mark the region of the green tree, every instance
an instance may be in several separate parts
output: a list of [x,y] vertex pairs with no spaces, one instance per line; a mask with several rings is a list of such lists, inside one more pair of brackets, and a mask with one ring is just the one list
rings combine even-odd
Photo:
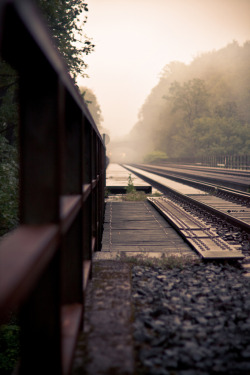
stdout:
[[196,57],[189,65],[177,62],[173,62],[167,65],[162,72],[158,83],[153,89],[140,110],[139,119],[130,133],[131,145],[145,155],[155,150],[164,151],[169,158],[196,156],[202,155],[206,152],[223,153],[233,152],[238,155],[244,152],[249,153],[250,135],[249,127],[250,121],[250,63],[250,40],[241,46],[235,41],[220,50],[208,52]]
[[172,83],[169,89],[169,95],[165,98],[171,101],[173,110],[173,112],[180,111],[183,113],[183,117],[186,124],[190,129],[193,126],[194,120],[209,112],[208,111],[208,102],[209,94],[204,81],[196,78],[197,79],[190,80],[182,85],[178,82]]
[[[17,147],[16,143],[17,135],[18,111],[17,95],[18,87],[18,77],[17,72],[10,67],[7,63],[0,59],[0,165],[0,235],[5,233],[16,226],[18,219],[18,201],[17,203],[18,179]],[[87,3],[80,0],[33,0],[36,5],[40,8],[50,29],[54,42],[60,51],[66,62],[71,76],[75,79],[77,75],[83,74],[87,65],[84,62],[84,56],[92,52],[94,47],[90,39],[84,35],[82,30],[84,25],[87,21],[87,17],[84,18],[84,13],[88,11]]]
[[84,56],[87,55],[93,51],[95,46],[90,38],[83,34],[83,30],[84,26],[87,21],[87,16],[83,17],[85,12],[88,12],[88,7],[87,3],[80,0],[33,0],[40,8],[45,17],[49,28],[56,44],[67,64],[74,81],[78,75],[86,75],[85,70],[87,65],[84,61]]
[[0,60],[0,78],[1,76],[0,85],[0,135],[6,137],[10,144],[14,145],[15,139],[16,134],[15,133],[17,122],[17,100],[16,102],[17,91],[16,93],[18,80],[17,73],[11,67],[2,60]]
[[210,154],[215,156],[226,155],[243,155],[249,153],[250,145],[250,123],[243,124],[237,119],[234,117],[204,117],[195,121],[193,132],[194,141],[197,145],[197,149],[196,156],[205,156]]
[[102,133],[104,132],[104,130],[101,124],[103,120],[101,109],[96,96],[92,90],[86,87],[80,87],[80,91],[83,97],[94,120],[101,134]]
[[155,163],[162,161],[166,161],[168,159],[166,153],[161,151],[156,150],[148,154],[144,157],[144,162],[147,163],[152,163],[157,162]]

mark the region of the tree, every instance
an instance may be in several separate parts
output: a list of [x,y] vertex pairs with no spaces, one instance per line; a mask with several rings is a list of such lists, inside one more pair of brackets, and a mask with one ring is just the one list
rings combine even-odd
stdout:
[[84,87],[80,87],[80,91],[89,109],[98,128],[100,129],[102,128],[101,123],[103,120],[101,109],[96,96],[92,90],[88,88]]
[[18,183],[18,173],[17,152],[15,147],[11,146],[8,142],[5,137],[0,134],[0,236],[12,229],[17,225],[18,219],[18,201],[17,197]]
[[[166,65],[160,77],[159,83],[154,87],[141,108],[139,119],[130,133],[131,143],[135,149],[148,153],[157,150],[165,152],[169,158],[199,156],[209,153],[219,154],[232,153],[239,155],[243,153],[249,153],[250,137],[250,88],[250,40],[241,47],[236,41],[217,51],[208,52],[196,57],[189,65],[175,62]],[[143,135],[143,148],[141,141]]]
[[0,89],[0,236],[16,226],[18,219],[18,203],[17,199],[18,183],[18,174],[17,151],[16,142],[17,134],[17,103],[16,99],[17,81],[18,80],[17,73],[7,64],[4,61],[0,60],[0,74],[1,78]]
[[77,75],[86,75],[84,72],[87,66],[84,60],[84,55],[87,55],[93,51],[94,45],[89,37],[83,34],[83,28],[87,20],[86,15],[83,19],[83,13],[88,11],[88,7],[87,3],[80,0],[34,0],[40,8],[46,19],[50,30],[57,46],[64,58],[68,66],[70,72],[75,81]]
[[[17,94],[18,86],[18,77],[17,72],[10,67],[7,63],[0,59],[0,165],[0,235],[10,230],[17,224],[18,218],[18,206],[17,202],[18,182],[17,144],[16,143],[17,134],[18,112]],[[87,17],[83,18],[83,14],[88,11],[87,3],[80,0],[33,0],[36,5],[40,8],[45,18],[52,35],[55,44],[58,48],[66,61],[69,71],[74,80],[78,74],[83,74],[87,65],[84,63],[83,56],[93,51],[94,46],[89,38],[83,36],[82,29],[87,20]]]
[[101,134],[106,133],[108,133],[108,129],[107,131],[102,125],[103,119],[101,108],[96,96],[92,90],[86,87],[80,87],[80,91],[82,96],[85,101],[92,116],[97,126],[99,131]]
[[208,102],[209,94],[204,81],[196,78],[197,79],[190,80],[182,85],[177,82],[172,83],[169,89],[169,94],[166,99],[170,100],[172,104],[173,112],[182,111],[186,125],[190,128],[193,126],[194,120],[200,117],[208,112]]

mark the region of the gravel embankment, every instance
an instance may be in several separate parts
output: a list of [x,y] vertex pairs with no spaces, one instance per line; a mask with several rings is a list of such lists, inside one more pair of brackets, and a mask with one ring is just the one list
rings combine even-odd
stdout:
[[194,265],[187,266],[182,269],[172,269],[153,268],[142,266],[134,266],[132,270],[132,300],[134,307],[134,320],[133,329],[137,360],[137,369],[136,374],[157,375],[217,375],[221,374],[234,375],[250,375],[250,281],[242,275],[243,271],[233,265],[209,263],[201,263]]

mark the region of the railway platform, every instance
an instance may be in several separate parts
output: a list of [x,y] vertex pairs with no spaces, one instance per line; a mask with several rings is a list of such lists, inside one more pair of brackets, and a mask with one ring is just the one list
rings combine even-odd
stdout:
[[[131,264],[132,258],[150,259],[155,258],[159,259],[177,257],[199,261],[199,256],[181,237],[148,201],[123,201],[120,194],[110,197],[106,202],[103,237],[101,251],[96,252],[94,256],[92,279],[89,283],[85,303],[84,331],[81,336],[75,358],[73,374],[83,373],[88,375],[109,374],[135,374],[131,316],[133,315],[131,304]],[[107,171],[107,187],[110,191],[114,187],[115,192],[124,191],[130,174],[135,187],[145,191],[151,191],[151,186],[140,179],[124,168],[118,165],[110,165]]]

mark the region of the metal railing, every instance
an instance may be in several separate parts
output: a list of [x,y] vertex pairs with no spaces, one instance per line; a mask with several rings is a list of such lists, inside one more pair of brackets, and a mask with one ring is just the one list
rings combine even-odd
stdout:
[[250,155],[245,154],[245,155],[209,155],[202,157],[198,158],[200,157],[185,158],[187,157],[179,158],[169,158],[166,162],[189,164],[198,164],[203,166],[223,168],[233,169],[250,170]]
[[0,315],[2,323],[10,311],[18,311],[21,330],[21,354],[19,374],[69,374],[78,333],[82,326],[84,299],[84,293],[91,270],[92,253],[100,248],[104,207],[105,161],[105,146],[92,118],[78,91],[75,87],[59,54],[55,49],[36,9],[29,1],[0,0],[0,49],[3,59],[13,65],[18,72],[19,78],[20,125],[19,129],[20,147],[20,226],[4,237],[0,245]]

